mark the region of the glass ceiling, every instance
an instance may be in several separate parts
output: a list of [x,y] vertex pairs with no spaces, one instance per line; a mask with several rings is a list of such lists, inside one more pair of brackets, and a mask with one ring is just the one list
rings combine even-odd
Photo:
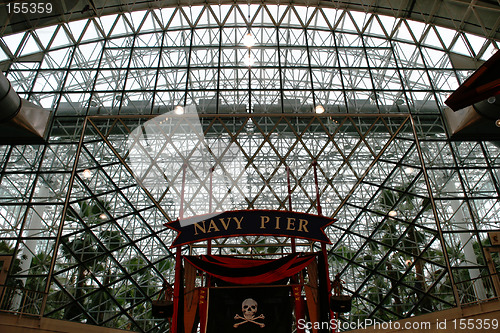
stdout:
[[[499,228],[500,148],[491,142],[449,142],[441,116],[445,98],[498,49],[498,41],[405,19],[326,8],[278,5],[207,5],[152,10],[92,18],[0,37],[0,65],[20,96],[54,112],[47,144],[0,146],[0,252],[16,254],[1,309],[143,332],[164,332],[168,321],[152,318],[149,300],[157,298],[164,278],[173,283],[173,259],[169,246],[175,235],[162,224],[179,217],[182,165],[190,161],[185,215],[194,215],[206,208],[209,192],[205,165],[213,166],[221,185],[212,192],[213,210],[244,209],[289,209],[286,170],[290,167],[293,210],[317,214],[312,162],[317,161],[322,212],[339,220],[328,229],[330,274],[341,273],[347,293],[354,296],[353,311],[340,319],[346,322],[370,319],[395,320],[490,298],[498,294],[482,248],[488,245],[488,232]],[[278,256],[289,251],[289,238],[244,237],[213,242],[214,253],[262,256]],[[195,126],[173,116],[178,105],[197,116]],[[298,241],[300,251],[318,251],[318,244]],[[249,49],[242,42],[249,28],[257,43]],[[183,248],[185,253],[206,253],[205,244]],[[325,113],[313,112],[318,105],[324,106]],[[201,162],[192,158],[207,157]]]
[[[56,110],[60,114],[140,114],[159,113],[178,104],[197,104],[201,113],[216,113],[253,112],[303,112],[318,104],[325,105],[327,112],[390,112],[435,112],[448,94],[456,89],[478,64],[472,59],[485,60],[499,47],[495,41],[472,35],[404,19],[324,8],[263,5],[239,6],[224,5],[169,8],[107,16],[68,23],[2,37],[0,60],[10,64],[8,76],[21,96],[46,108]],[[241,43],[249,24],[257,44],[250,51]],[[254,62],[250,69],[244,64],[249,52]]]

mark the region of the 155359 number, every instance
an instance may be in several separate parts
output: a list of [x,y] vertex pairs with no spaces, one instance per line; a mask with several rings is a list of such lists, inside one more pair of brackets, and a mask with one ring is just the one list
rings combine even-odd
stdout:
[[472,319],[460,318],[462,319],[453,319],[452,321],[453,325],[453,329],[458,330],[466,330],[470,332],[477,330],[487,330],[498,331],[499,325],[499,319],[484,318],[480,318]]
[[53,11],[53,7],[52,3],[48,2],[15,2],[6,4],[8,14],[45,14],[43,13],[51,14]]

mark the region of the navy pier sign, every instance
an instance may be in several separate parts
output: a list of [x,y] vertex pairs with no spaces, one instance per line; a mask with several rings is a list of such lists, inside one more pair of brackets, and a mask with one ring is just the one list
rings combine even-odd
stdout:
[[335,219],[317,215],[279,210],[241,210],[237,211],[229,211],[196,216],[170,222],[164,225],[178,232],[177,238],[173,242],[171,247],[188,244],[211,239],[236,236],[255,235],[280,236],[301,238],[331,244],[324,231],[325,228],[333,223]]

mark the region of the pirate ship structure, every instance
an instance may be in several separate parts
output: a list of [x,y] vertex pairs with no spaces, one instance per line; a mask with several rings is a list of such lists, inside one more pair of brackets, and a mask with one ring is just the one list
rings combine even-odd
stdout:
[[[322,215],[315,171],[317,215],[294,212],[289,196],[289,210],[249,210],[229,211],[184,218],[181,210],[179,219],[165,225],[179,233],[171,245],[176,251],[175,282],[173,286],[166,282],[158,300],[153,302],[153,315],[171,320],[170,331],[177,333],[254,332],[291,333],[294,328],[298,333],[305,332],[306,323],[329,323],[318,327],[311,324],[312,332],[328,332],[333,331],[337,313],[350,311],[350,297],[342,296],[339,276],[330,282],[326,246],[330,241],[323,230],[336,220]],[[255,258],[255,254],[244,255],[235,251],[235,256],[212,254],[212,240],[220,238],[262,236],[282,237],[291,241],[280,245],[282,252],[271,250],[272,258]],[[205,241],[207,252],[203,255],[181,255],[181,246],[193,246]],[[314,243],[321,243],[321,251],[312,252]],[[297,251],[298,247],[304,248],[305,243],[311,251]],[[298,246],[297,239],[307,240]]]

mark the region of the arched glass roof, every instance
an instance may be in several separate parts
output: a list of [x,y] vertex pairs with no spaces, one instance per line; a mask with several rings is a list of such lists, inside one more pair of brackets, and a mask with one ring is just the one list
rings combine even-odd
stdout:
[[[93,114],[160,113],[176,105],[196,104],[200,113],[283,112],[311,111],[314,105],[323,104],[328,112],[435,112],[449,93],[455,90],[463,80],[498,48],[496,42],[485,38],[407,19],[327,8],[268,5],[222,5],[167,8],[104,16],[67,23],[2,37],[0,60],[6,65],[11,62],[8,76],[21,96],[48,109],[57,109],[59,114]],[[249,50],[241,43],[249,26],[257,44]],[[245,62],[249,56],[253,63],[249,68]]]
[[[400,18],[407,18],[415,21],[432,24],[448,28],[491,38],[498,40],[500,32],[498,18],[500,9],[494,0],[423,0],[419,1],[393,0],[381,0],[374,2],[355,0],[328,2],[324,1],[314,4],[304,0],[286,1],[278,1],[268,0],[258,4],[277,4],[283,6],[314,6],[383,15]],[[182,7],[225,4],[230,5],[238,3],[238,1],[184,0],[158,0],[153,3],[149,1],[105,0],[82,0],[77,2],[70,0],[62,0],[52,4],[52,8],[44,8],[45,12],[29,13],[22,15],[9,15],[7,6],[0,8],[0,15],[10,18],[0,24],[0,30],[6,34],[10,34],[30,29],[35,29],[63,22],[76,21],[90,17],[99,16],[159,8],[182,6]],[[251,2],[239,2],[246,5]]]
[[[347,294],[354,296],[353,311],[341,319],[346,322],[368,319],[395,320],[488,299],[498,294],[483,248],[488,245],[488,233],[498,228],[500,185],[500,148],[491,142],[453,142],[448,139],[441,113],[446,97],[499,48],[498,41],[487,32],[481,36],[395,15],[314,6],[209,4],[196,6],[177,6],[88,17],[11,34],[0,37],[0,66],[20,96],[53,112],[46,144],[0,146],[0,229],[2,252],[14,253],[18,259],[10,270],[8,284],[11,296],[1,309],[143,332],[161,332],[168,328],[168,321],[152,318],[150,300],[157,298],[164,279],[173,282],[173,257],[169,247],[175,235],[163,224],[180,216],[182,166],[189,160],[185,213],[192,216],[206,208],[210,197],[216,210],[241,209],[288,209],[289,194],[295,211],[318,213],[313,165],[317,167],[320,200],[324,214],[339,220],[326,231],[333,244],[328,246],[330,274],[341,273]],[[275,257],[290,251],[286,237],[252,237],[214,241],[213,248],[217,253]],[[197,124],[181,122],[183,118],[171,116],[178,105],[196,115]],[[221,185],[210,194],[205,166],[213,167]],[[317,251],[319,245],[298,240],[299,251]],[[206,253],[205,244],[183,248],[184,253]],[[256,44],[249,49],[242,41],[250,29]],[[31,290],[27,307],[21,306],[25,288]],[[287,188],[287,167],[291,178],[290,195]],[[320,104],[326,111],[318,115],[315,110]],[[489,25],[486,32],[497,31]]]

